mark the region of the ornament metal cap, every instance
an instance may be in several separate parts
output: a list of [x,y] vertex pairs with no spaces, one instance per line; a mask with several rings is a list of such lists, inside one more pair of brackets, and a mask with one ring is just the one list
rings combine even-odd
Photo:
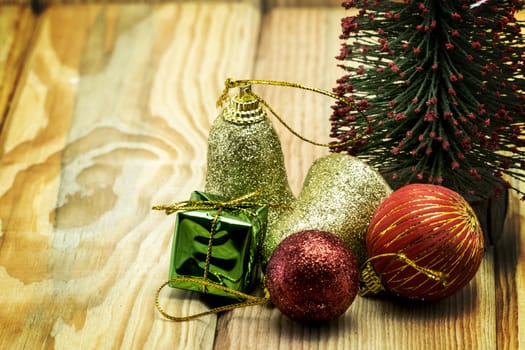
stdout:
[[359,295],[362,296],[376,295],[385,290],[384,286],[383,286],[380,278],[375,271],[369,259],[364,265],[360,273],[360,284]]
[[222,111],[223,118],[228,121],[237,124],[248,124],[260,122],[266,118],[266,112],[263,110],[261,105],[257,96],[252,93],[251,85],[244,85],[239,87],[239,93],[230,99],[228,106]]

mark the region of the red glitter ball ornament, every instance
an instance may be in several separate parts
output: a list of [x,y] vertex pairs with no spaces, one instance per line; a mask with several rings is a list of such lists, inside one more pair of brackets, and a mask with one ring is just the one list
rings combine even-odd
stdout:
[[272,303],[284,314],[293,320],[306,323],[313,323],[324,322],[337,318],[345,312],[356,297],[358,286],[358,272],[357,261],[353,254],[340,238],[331,233],[322,231],[310,230],[295,233],[285,238],[275,249],[268,263],[266,271],[266,283]]
[[366,237],[366,245],[369,258],[361,273],[362,286],[361,295],[376,294],[385,290],[403,297],[424,300],[438,300],[450,296],[462,288],[473,278],[481,263],[484,252],[483,236],[480,224],[473,210],[463,197],[451,190],[442,186],[426,184],[412,184],[400,188],[384,200],[377,209],[371,221]]

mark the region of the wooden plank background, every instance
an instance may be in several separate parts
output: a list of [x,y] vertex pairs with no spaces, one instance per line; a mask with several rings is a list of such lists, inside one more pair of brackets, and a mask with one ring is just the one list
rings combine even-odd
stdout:
[[[476,279],[457,295],[436,304],[418,304],[371,298],[358,298],[342,318],[321,327],[308,327],[290,321],[271,306],[250,307],[181,323],[166,321],[154,310],[154,292],[167,277],[173,219],[150,210],[151,205],[187,199],[192,190],[204,188],[208,128],[218,113],[215,102],[227,77],[289,80],[330,90],[341,73],[334,58],[339,52],[340,18],[349,14],[332,2],[299,3],[285,0],[260,4],[253,1],[51,5],[37,17],[26,6],[0,5],[0,193],[0,349],[167,349],[384,349],[525,349],[525,272],[524,205],[512,196],[503,237],[494,248],[490,246]],[[297,132],[321,142],[327,142],[331,100],[305,92],[263,86],[255,88]],[[282,142],[291,186],[297,194],[311,162],[328,151],[299,141],[273,120]],[[161,301],[171,313],[186,314],[207,309],[195,294],[171,289],[162,294]]]

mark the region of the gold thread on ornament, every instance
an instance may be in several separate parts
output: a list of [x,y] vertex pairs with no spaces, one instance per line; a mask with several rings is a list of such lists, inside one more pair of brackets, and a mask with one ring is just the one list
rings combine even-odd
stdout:
[[[440,227],[450,224],[454,221],[459,221],[456,225],[451,225],[450,229],[451,235],[447,237],[456,242],[455,249],[463,253],[455,255],[454,261],[445,260],[447,257],[440,255],[427,264],[436,266],[446,262],[449,271],[454,270],[464,258],[465,254],[469,254],[466,259],[470,262],[476,257],[477,253],[475,241],[470,239],[466,233],[472,230],[476,235],[478,243],[480,239],[483,245],[483,235],[479,224],[473,210],[468,203],[460,198],[455,197],[449,198],[444,198],[442,193],[436,193],[432,195],[427,195],[423,198],[419,199],[413,199],[411,202],[416,205],[411,212],[398,217],[398,219],[390,224],[387,228],[383,229],[381,234],[384,234],[397,226],[399,222],[405,221],[405,216],[418,213],[420,222],[429,222],[428,233],[424,236],[428,239],[432,239],[441,234],[438,232]],[[456,215],[452,218],[448,218],[440,220],[435,219],[443,214],[437,215],[431,212],[424,214],[418,212],[428,209],[428,200],[433,200],[432,208],[449,209],[447,215]],[[452,279],[449,273],[439,272],[444,275],[443,278],[431,278],[441,283],[445,287],[455,284],[465,274],[458,274]],[[398,235],[385,244],[385,247],[392,245],[413,229],[408,226],[406,229],[398,233]],[[395,279],[407,266],[402,266],[392,271],[390,271],[392,275],[387,282],[400,282]],[[363,284],[371,283],[370,291],[362,290],[366,295],[373,294],[374,284],[375,280],[369,281],[370,276],[363,276]],[[433,250],[429,250],[427,254],[419,256],[417,260],[428,260],[428,259]],[[393,208],[382,217],[387,217],[397,213],[398,208]],[[427,281],[423,281],[418,285],[411,287],[412,290],[419,290]],[[416,261],[412,260],[412,264],[402,259],[409,266],[413,267],[418,266]],[[372,272],[366,271],[367,274],[374,273],[376,278],[381,284],[381,281],[373,269]],[[401,282],[408,283],[409,279],[404,278]],[[457,204],[451,204],[448,199],[452,199]],[[437,271],[429,269],[427,271]],[[433,288],[429,286],[429,291]]]
[[[169,320],[178,322],[187,321],[208,315],[222,312],[244,307],[266,304],[270,301],[269,291],[265,288],[263,297],[254,296],[229,288],[213,282],[189,277],[178,277],[180,278],[171,279],[161,285],[158,289],[155,295],[155,305],[160,314]],[[200,284],[204,287],[213,287],[246,300],[246,301],[214,308],[211,309],[204,312],[186,316],[173,316],[166,312],[161,306],[159,301],[161,292],[168,284],[178,282],[190,282]]]
[[[379,234],[384,235],[391,230],[398,226],[400,222],[405,222],[407,217],[412,217],[417,213],[420,222],[430,221],[431,225],[428,230],[433,232],[433,227],[440,227],[444,221],[435,221],[435,217],[439,217],[440,215],[433,212],[429,212],[425,214],[421,214],[420,212],[428,209],[428,199],[439,200],[443,198],[426,196],[422,198],[411,199],[411,203],[414,206],[412,210],[401,215],[396,213],[402,208],[396,207],[392,208],[389,212],[383,215],[383,219],[395,215],[399,217],[394,221]],[[396,243],[398,240],[403,238],[408,233],[412,232],[412,228],[408,224],[405,229],[399,233],[384,246],[388,247]],[[433,204],[432,208],[447,207],[443,205]],[[430,239],[437,234],[432,235],[431,232],[425,238]],[[380,225],[381,221],[378,221],[376,225]],[[445,222],[449,222],[446,219]]]
[[[321,94],[337,100],[348,106],[354,111],[358,110],[357,106],[351,101],[325,90],[296,83],[280,81],[249,79],[241,80],[233,80],[229,77],[225,82],[225,87],[217,102],[217,106],[220,107],[225,103],[231,100],[229,93],[230,88],[250,86],[250,84],[272,85],[276,86],[296,88]],[[306,138],[291,128],[273,109],[265,100],[256,94],[249,90],[249,95],[250,95],[264,105],[286,129],[301,140],[317,146],[332,148],[337,148],[354,142],[362,136],[359,136],[340,143],[320,143]],[[234,116],[231,121],[236,119]]]
[[361,285],[359,292],[360,296],[365,296],[378,293],[386,290],[379,276],[372,266],[371,261],[379,258],[388,257],[394,257],[400,260],[420,273],[424,274],[427,277],[440,283],[444,286],[448,285],[449,274],[447,273],[420,266],[414,261],[409,258],[403,253],[387,253],[379,254],[369,258],[365,263],[360,275]]
[[[463,217],[468,225],[468,227],[472,227],[477,232],[479,232],[476,222],[473,212],[469,212],[469,208],[465,206],[466,202],[455,205],[450,204],[446,199],[440,196],[434,196],[426,195],[424,198],[412,199],[411,202],[414,206],[412,211],[406,213],[399,217],[380,233],[381,236],[398,226],[399,223],[406,221],[406,217],[411,217],[418,213],[419,222],[426,222],[430,223],[428,235],[424,236],[428,239],[431,239],[440,233],[431,233],[437,228],[454,220],[458,220],[458,217]],[[428,200],[438,201],[445,204],[432,203],[432,208],[444,208],[455,209],[447,213],[451,214],[455,214],[458,216],[452,219],[436,220],[436,217],[442,216],[442,213],[437,214],[433,212],[419,214],[420,211],[424,211],[429,209]],[[394,244],[400,239],[412,231],[412,227],[407,226],[407,228],[397,234],[396,237],[389,241],[384,247],[388,247]],[[382,217],[386,218],[392,215],[397,215],[397,212],[401,209],[395,207]],[[460,208],[466,209],[464,211],[456,210]],[[376,225],[379,225],[382,221],[378,221]],[[455,229],[459,224],[454,227]]]

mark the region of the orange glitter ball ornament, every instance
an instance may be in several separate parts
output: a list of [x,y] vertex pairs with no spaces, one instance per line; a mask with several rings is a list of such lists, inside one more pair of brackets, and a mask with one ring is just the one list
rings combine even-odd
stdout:
[[484,254],[484,242],[480,224],[473,210],[463,197],[457,193],[442,186],[426,184],[413,184],[402,187],[394,192],[381,203],[373,216],[366,235],[366,245],[369,258],[361,272],[362,287],[360,293],[364,296],[385,291],[407,298],[423,300],[440,300],[453,294],[468,284],[477,272]]

